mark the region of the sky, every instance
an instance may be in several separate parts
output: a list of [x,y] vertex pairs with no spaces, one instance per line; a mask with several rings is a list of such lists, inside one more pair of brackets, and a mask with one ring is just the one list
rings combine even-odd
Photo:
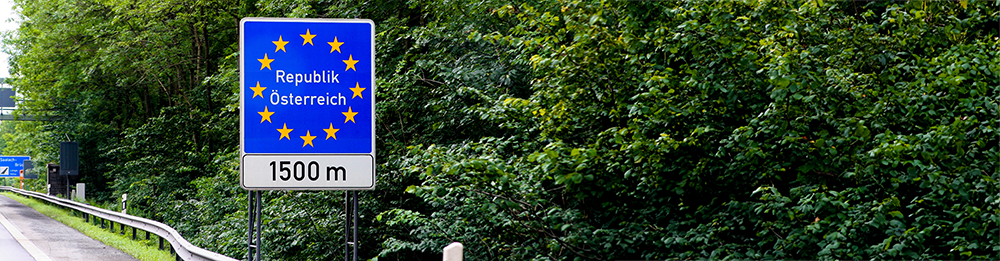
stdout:
[[[18,26],[17,22],[9,21],[16,17],[15,13],[12,8],[13,8],[13,0],[0,0],[0,31],[7,32],[16,30]],[[8,63],[9,59],[8,55],[0,50],[0,78],[6,78],[10,76],[9,71],[8,72],[9,67]]]

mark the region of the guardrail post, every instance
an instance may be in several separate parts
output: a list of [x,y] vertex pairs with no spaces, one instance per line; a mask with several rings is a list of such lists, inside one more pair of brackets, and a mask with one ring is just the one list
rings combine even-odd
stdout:
[[164,242],[163,238],[158,236],[159,240],[159,250],[163,250],[164,248]]
[[149,231],[145,231],[145,238],[146,240],[150,240],[150,233]]

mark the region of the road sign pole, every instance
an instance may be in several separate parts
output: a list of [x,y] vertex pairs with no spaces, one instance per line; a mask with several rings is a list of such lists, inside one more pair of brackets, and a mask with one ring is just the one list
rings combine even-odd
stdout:
[[255,196],[256,191],[249,191],[248,194],[248,244],[247,261],[253,261],[257,260],[254,254],[256,247],[254,243],[255,223],[256,210],[255,203]]
[[247,261],[257,261],[261,260],[261,233],[262,225],[261,216],[262,212],[261,199],[261,191],[249,191],[248,196],[248,250]]
[[344,261],[358,261],[358,255],[357,251],[358,245],[358,200],[356,191],[345,191],[344,197],[345,223],[345,238]]
[[253,261],[254,259],[253,252],[254,248],[253,244],[254,222],[254,206],[253,199],[254,199],[253,195],[255,191],[248,191],[248,207],[247,211],[248,217],[247,215],[248,221],[248,235],[247,248],[248,246],[247,259],[249,261]]
[[345,243],[344,255],[345,261],[358,261],[358,250],[357,250],[359,241],[358,238],[358,197],[356,191],[345,191],[344,197],[345,223]]
[[262,241],[261,243],[262,223],[261,217],[262,215],[262,204],[261,197],[262,191],[257,191],[256,194],[256,221],[257,219],[256,226],[256,241],[255,243],[256,247],[256,251],[257,261],[262,259],[261,255]]
[[354,239],[354,261],[358,261],[358,191],[350,191],[354,196],[354,207],[350,209],[354,212],[354,222],[351,223],[353,224],[354,236],[350,238]]
[[350,225],[350,210],[349,206],[350,200],[348,191],[344,191],[344,199],[345,223],[344,221],[345,226],[344,233],[345,231],[344,244],[344,261],[350,261],[349,257],[350,251],[351,242],[349,237]]

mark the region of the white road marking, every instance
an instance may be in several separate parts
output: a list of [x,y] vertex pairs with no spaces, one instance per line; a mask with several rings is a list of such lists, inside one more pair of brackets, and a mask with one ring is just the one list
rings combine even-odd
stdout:
[[53,261],[45,254],[34,244],[27,238],[11,223],[0,212],[0,222],[8,231],[12,235],[14,239],[18,241],[27,252],[34,258],[38,261]]

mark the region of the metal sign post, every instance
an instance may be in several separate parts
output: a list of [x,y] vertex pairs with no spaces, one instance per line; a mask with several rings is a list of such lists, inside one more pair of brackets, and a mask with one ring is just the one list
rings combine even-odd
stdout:
[[261,207],[261,191],[249,191],[248,196],[248,204],[249,202],[248,214],[249,219],[248,226],[248,256],[247,260],[261,260],[260,252],[261,244],[261,220],[260,222],[262,208]]
[[[240,161],[240,186],[250,191],[248,214],[248,260],[260,260],[261,190],[369,190],[375,188],[375,61],[374,22],[366,19],[316,19],[246,18],[240,22]],[[352,191],[353,197],[345,197],[345,211],[349,230],[345,232],[345,241],[349,248],[353,247],[355,261],[357,257],[357,193]]]
[[[357,258],[358,237],[357,233],[358,227],[357,225],[358,221],[358,202],[357,191],[345,191],[345,199],[344,203],[345,215],[345,252],[344,250],[345,261],[349,261],[352,260],[357,261],[358,257]],[[352,253],[353,255],[353,259],[351,259]]]

